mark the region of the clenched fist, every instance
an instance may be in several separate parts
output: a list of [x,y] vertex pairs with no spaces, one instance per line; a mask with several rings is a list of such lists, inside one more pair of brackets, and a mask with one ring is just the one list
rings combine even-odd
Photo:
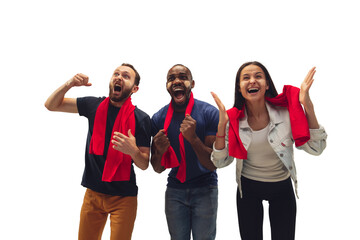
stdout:
[[189,142],[191,143],[192,141],[196,139],[197,136],[195,131],[196,129],[196,120],[191,117],[190,115],[186,115],[180,126],[180,131],[185,139]]
[[167,150],[170,145],[170,142],[168,138],[164,132],[164,130],[162,129],[154,136],[152,146],[155,151],[156,152],[160,155],[162,156]]
[[90,86],[93,84],[89,83],[89,77],[84,74],[80,73],[79,73],[77,74],[72,78],[68,81],[68,84],[71,86]]

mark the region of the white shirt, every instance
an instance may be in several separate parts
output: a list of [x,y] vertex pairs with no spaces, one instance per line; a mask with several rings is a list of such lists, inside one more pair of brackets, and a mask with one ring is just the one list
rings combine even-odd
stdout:
[[290,175],[289,171],[286,168],[283,163],[273,149],[268,141],[267,137],[269,133],[270,129],[270,123],[265,128],[256,131],[252,130],[252,139],[248,149],[247,150],[247,160],[243,161],[243,165],[242,176],[253,180],[265,182],[278,182],[287,179]]

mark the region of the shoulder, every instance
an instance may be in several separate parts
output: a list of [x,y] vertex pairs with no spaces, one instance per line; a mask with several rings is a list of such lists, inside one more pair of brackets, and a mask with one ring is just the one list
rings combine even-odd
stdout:
[[216,109],[216,107],[215,107],[209,103],[198,99],[194,99],[194,105],[197,105],[198,106],[207,108],[212,109]]
[[275,124],[278,123],[282,123],[280,122],[286,123],[290,125],[290,118],[288,109],[286,107],[276,106],[269,104],[267,104],[267,108],[269,113],[270,118]]
[[96,97],[89,96],[85,97],[81,97],[77,98],[77,101],[76,101],[79,114],[82,116],[89,116],[93,114],[95,114],[97,108],[100,104],[106,97]]
[[136,118],[140,121],[146,119],[150,119],[149,115],[147,113],[140,109],[136,106],[135,107],[134,113]]
[[206,102],[196,99],[194,99],[194,107],[195,107],[197,111],[204,113],[218,113],[218,109],[212,105]]
[[99,97],[88,96],[84,97],[81,97],[77,98],[77,103],[79,106],[79,104],[96,105],[100,104],[106,97]]
[[199,118],[199,117],[204,119],[207,123],[209,121],[213,121],[217,122],[218,120],[219,112],[217,108],[210,104],[206,102],[199,100],[195,99],[194,107],[191,115]]
[[154,114],[153,113],[152,120],[155,121],[159,121],[161,119],[165,119],[169,105],[170,104],[167,104]]

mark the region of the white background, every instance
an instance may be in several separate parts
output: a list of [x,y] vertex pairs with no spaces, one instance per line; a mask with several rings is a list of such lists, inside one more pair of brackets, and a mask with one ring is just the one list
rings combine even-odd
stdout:
[[[299,182],[299,192],[296,237],[300,239],[359,239],[358,171],[359,166],[358,141],[360,134],[356,108],[360,88],[359,67],[359,9],[355,1],[242,1],[187,1],[132,0],[128,1],[67,1],[14,0],[0,2],[0,93],[1,103],[0,132],[1,136],[0,213],[0,239],[77,239],[79,215],[85,189],[80,184],[83,170],[87,120],[75,114],[55,113],[46,110],[43,103],[54,90],[78,72],[87,74],[94,86],[70,89],[67,97],[107,96],[109,80],[114,69],[124,62],[134,64],[141,76],[140,90],[133,96],[133,103],[151,115],[170,101],[165,85],[167,71],[173,64],[182,63],[190,68],[196,83],[194,97],[214,104],[209,91],[215,91],[229,109],[233,105],[235,73],[242,63],[253,60],[261,61],[268,69],[280,93],[284,84],[300,85],[311,66],[317,66],[317,71],[311,93],[319,121],[326,129],[329,136],[327,148],[318,158],[295,150]],[[139,189],[137,217],[132,239],[169,239],[164,211],[164,194],[168,170],[160,175],[155,173],[150,166],[146,171],[136,170]],[[217,226],[217,239],[240,239],[237,222],[235,198],[235,163],[226,168],[218,170],[219,182],[219,204]],[[269,239],[269,224],[266,211],[264,225],[264,239]],[[103,239],[109,239],[109,225],[104,230]]]

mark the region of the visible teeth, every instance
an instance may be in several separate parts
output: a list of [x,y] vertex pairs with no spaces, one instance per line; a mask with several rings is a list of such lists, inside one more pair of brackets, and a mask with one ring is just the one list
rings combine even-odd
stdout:
[[249,93],[253,93],[258,91],[258,88],[252,88],[248,89],[248,91]]
[[184,89],[182,88],[174,88],[173,90],[174,92],[179,91],[184,91]]

